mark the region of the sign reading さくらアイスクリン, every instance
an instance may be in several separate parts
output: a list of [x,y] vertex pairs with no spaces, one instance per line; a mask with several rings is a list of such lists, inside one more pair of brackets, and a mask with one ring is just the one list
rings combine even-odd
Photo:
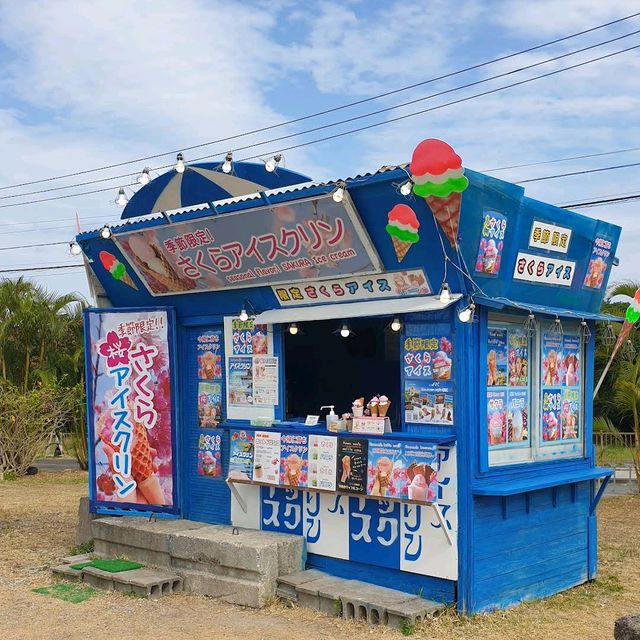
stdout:
[[329,195],[278,206],[270,206],[118,234],[114,238],[123,254],[152,295],[157,296],[300,282],[305,280],[355,274],[372,274],[382,271],[382,264],[351,200],[347,193],[339,204]]

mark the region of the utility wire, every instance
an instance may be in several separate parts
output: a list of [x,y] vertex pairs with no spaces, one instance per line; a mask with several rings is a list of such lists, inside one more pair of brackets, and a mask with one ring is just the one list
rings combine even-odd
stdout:
[[[279,153],[335,139],[396,122],[437,110],[450,106],[495,93],[574,69],[640,48],[639,44],[618,51],[607,54],[543,74],[489,90],[442,104],[386,120],[374,123],[353,129],[279,149],[273,153]],[[0,205],[0,209],[26,205],[81,196],[110,190],[110,187],[96,190],[75,193],[23,202]],[[261,156],[257,155],[244,158],[240,161],[252,160]],[[203,156],[192,161],[202,160],[213,156]],[[292,136],[284,136],[283,138],[292,137],[299,134],[292,134]],[[135,182],[124,186],[135,186]]]
[[574,209],[595,207],[602,206],[609,204],[617,204],[636,200],[640,199],[640,193],[632,195],[623,197],[621,197],[579,202],[572,204],[563,205],[558,207],[564,209]]
[[43,271],[51,271],[58,270],[73,269],[84,268],[84,265],[50,265],[48,266],[34,267],[24,268],[20,268],[0,269],[0,273],[30,272]]
[[136,163],[140,163],[178,153],[233,140],[297,123],[363,104],[409,90],[471,71],[527,53],[578,37],[631,19],[640,16],[640,11],[606,23],[537,45],[430,79],[348,103],[286,121],[223,138],[194,145],[171,151],[98,167],[16,184],[0,187],[0,190],[15,188],[78,176],[100,171],[108,170]]
[[14,246],[0,247],[0,251],[14,250],[31,248],[52,246],[63,245],[68,245],[70,242],[59,241],[61,242],[51,242],[47,243],[35,244],[24,245]]
[[[230,150],[234,153],[244,151],[269,144],[302,136],[311,133],[332,128],[378,115],[389,112],[428,100],[490,82],[494,80],[522,72],[543,65],[601,47],[638,34],[640,29],[629,33],[540,61],[485,78],[414,99],[398,104],[330,123],[263,141],[242,146]],[[52,187],[16,194],[0,196],[0,200],[5,200],[66,190],[72,188],[119,180],[137,175],[129,173],[82,182],[64,186]],[[192,162],[218,156],[220,152],[194,159]],[[170,168],[171,164],[152,168],[155,171]]]
[[545,176],[544,176],[517,181],[516,184],[521,184],[547,180],[574,176],[621,169],[640,166],[640,162],[632,163],[592,169]]

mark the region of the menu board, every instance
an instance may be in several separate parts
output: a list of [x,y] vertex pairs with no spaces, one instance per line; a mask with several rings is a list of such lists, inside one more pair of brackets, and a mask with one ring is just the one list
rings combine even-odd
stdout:
[[306,487],[308,482],[308,461],[309,443],[307,434],[286,434],[284,433],[280,435],[280,484],[292,487]]
[[509,323],[499,324],[491,323],[488,328],[487,336],[486,391],[487,436],[489,448],[529,446],[529,421],[530,401],[529,372],[530,360],[529,336],[522,326]]
[[367,485],[368,451],[368,440],[356,438],[345,438],[341,437],[338,441],[338,455],[336,475],[336,482],[337,490],[353,493],[366,493]]
[[254,443],[253,479],[257,481],[276,485],[280,483],[280,460],[281,434],[276,432],[256,431]]
[[338,438],[334,436],[315,435],[311,434],[308,438],[309,447],[308,458],[308,485],[309,487],[332,491],[336,491],[336,477]]
[[578,440],[581,436],[582,403],[581,372],[581,335],[569,333],[561,335],[557,333],[544,333],[542,337],[541,372],[541,424],[542,444],[551,444],[565,441]]
[[425,337],[407,336],[403,344],[404,395],[405,415],[405,422],[416,423],[453,425],[454,413],[453,371],[453,346],[449,336],[429,336]]

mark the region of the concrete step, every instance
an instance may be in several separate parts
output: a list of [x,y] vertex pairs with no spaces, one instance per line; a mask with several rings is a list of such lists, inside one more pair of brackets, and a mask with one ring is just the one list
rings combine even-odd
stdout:
[[296,602],[299,606],[316,610],[331,616],[341,616],[345,619],[365,621],[373,625],[382,624],[397,628],[405,628],[444,608],[444,605],[418,597],[416,595],[359,581],[340,578],[315,570],[306,570],[278,578],[277,594],[290,601]]

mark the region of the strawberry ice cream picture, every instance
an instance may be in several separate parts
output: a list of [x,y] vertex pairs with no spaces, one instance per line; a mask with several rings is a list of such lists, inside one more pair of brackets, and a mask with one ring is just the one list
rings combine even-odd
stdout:
[[476,272],[483,273],[489,275],[494,275],[498,273],[500,268],[500,253],[504,244],[501,242],[496,243],[495,239],[485,239],[483,238],[480,243],[479,251],[476,263]]
[[437,139],[425,139],[415,148],[409,168],[414,185],[413,192],[417,195],[424,198],[441,228],[452,246],[457,246],[461,199],[461,194],[468,186],[469,182],[465,176],[461,158],[449,144]]
[[452,362],[450,357],[442,350],[437,352],[432,361],[432,371],[433,379],[438,380],[449,380],[451,377],[451,370]]

